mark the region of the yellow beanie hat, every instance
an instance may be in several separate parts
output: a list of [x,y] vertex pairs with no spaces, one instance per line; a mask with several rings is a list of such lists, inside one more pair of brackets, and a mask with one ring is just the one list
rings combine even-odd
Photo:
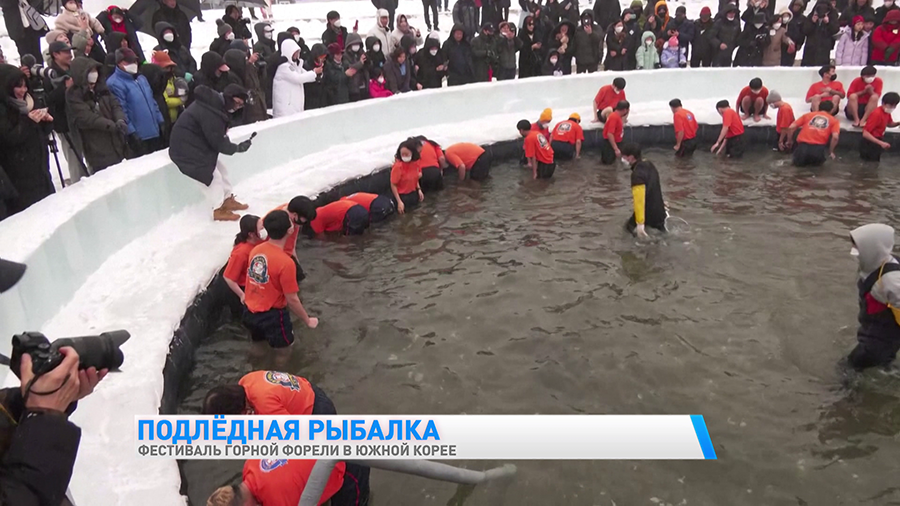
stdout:
[[575,120],[579,122],[581,121],[581,118],[579,114],[577,113],[572,113],[569,117],[570,120]]
[[539,118],[539,121],[546,122],[548,122],[552,120],[552,110],[549,108],[545,108],[542,112]]

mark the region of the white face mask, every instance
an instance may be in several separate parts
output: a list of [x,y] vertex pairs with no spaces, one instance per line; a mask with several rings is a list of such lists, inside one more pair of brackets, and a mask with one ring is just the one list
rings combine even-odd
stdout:
[[556,65],[556,64],[558,60],[557,58],[550,58],[549,60],[551,64],[552,65]]
[[410,155],[402,155],[401,158],[402,161],[406,163],[410,162],[412,160],[412,156]]
[[778,22],[777,22],[773,24],[772,28],[775,30],[777,30],[781,28],[782,24]]
[[258,235],[260,239],[260,240],[265,241],[268,237],[267,231],[264,229],[263,229],[258,232]]
[[649,39],[644,41],[645,45],[649,46],[653,44],[653,41]]
[[787,17],[783,17],[782,20],[783,24],[789,24],[791,19],[792,18]]
[[896,109],[892,106],[884,106],[884,109],[885,113],[890,114]]
[[734,21],[735,17],[734,15],[730,15],[725,18],[729,21],[729,22]]
[[137,63],[130,63],[132,64],[127,64],[124,66],[124,70],[128,73],[133,75],[137,73],[138,71],[138,67]]
[[432,49],[429,52],[432,56],[436,56],[438,52],[438,49]]
[[358,44],[354,44],[350,46],[350,51],[353,52],[357,52],[359,51],[361,46]]
[[864,77],[863,80],[865,83],[870,84],[875,81],[875,77]]
[[271,40],[273,36],[273,33],[271,32],[264,32],[264,37],[269,40]]
[[295,42],[299,43],[301,39],[301,37],[298,33],[297,35],[294,35],[293,38],[295,41]]
[[117,16],[112,18],[113,22],[117,24],[121,24],[124,21],[123,18]]
[[230,41],[233,40],[234,40],[235,36],[233,32],[228,32],[230,33],[226,34],[225,39]]
[[858,257],[859,256],[859,252],[857,248],[856,247],[852,247],[850,251],[850,255],[854,257]]
[[775,36],[777,32],[777,30],[773,29],[769,31],[770,36]]
[[620,159],[621,163],[626,166],[630,166],[631,164],[628,160],[623,157],[623,158]]
[[372,50],[375,52],[379,52],[381,48],[380,44],[374,44]]
[[98,78],[98,72],[94,71],[88,73],[87,78],[88,83],[93,84],[97,82]]
[[616,26],[614,30],[616,31],[614,32],[618,34],[621,33],[623,31],[623,27],[621,26]]
[[333,25],[335,28],[339,28],[341,27],[341,23],[340,19],[333,21]]
[[379,84],[383,84],[384,82],[384,77],[379,77],[378,76],[377,81]]
[[168,42],[173,42],[175,37],[173,33],[167,33],[163,35],[163,39]]
[[754,27],[757,29],[761,28],[764,25],[761,23],[754,23]]

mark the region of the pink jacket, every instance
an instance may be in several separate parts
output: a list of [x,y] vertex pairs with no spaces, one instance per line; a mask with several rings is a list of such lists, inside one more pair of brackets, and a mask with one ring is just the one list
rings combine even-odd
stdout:
[[104,29],[101,23],[96,19],[85,12],[73,12],[63,9],[55,21],[55,29],[64,31],[68,34],[76,33],[86,30],[89,32],[89,36],[93,36],[93,34],[104,34]]
[[393,94],[391,91],[386,89],[384,83],[378,83],[378,80],[372,79],[369,84],[369,93],[371,98],[383,98],[392,96]]

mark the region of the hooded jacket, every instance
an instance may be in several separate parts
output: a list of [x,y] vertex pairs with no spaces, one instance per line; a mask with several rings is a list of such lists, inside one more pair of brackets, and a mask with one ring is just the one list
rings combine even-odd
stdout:
[[542,51],[539,49],[536,50],[531,47],[537,43],[543,43],[537,34],[536,27],[534,32],[528,32],[524,25],[530,20],[534,20],[534,16],[529,14],[525,17],[523,26],[519,31],[517,36],[522,42],[518,60],[518,75],[519,79],[541,75],[541,69],[542,65],[541,58]]
[[304,83],[313,83],[318,75],[314,72],[305,70],[300,64],[292,59],[294,53],[300,50],[299,45],[291,38],[287,38],[281,44],[281,56],[287,60],[278,66],[273,81],[273,117],[283,117],[304,111],[305,99]]
[[886,15],[884,24],[875,28],[872,35],[872,62],[875,64],[895,64],[900,56],[900,25],[893,25],[887,24],[893,22],[900,23],[900,10],[891,10]]
[[265,93],[260,82],[257,68],[247,61],[246,52],[234,49],[225,52],[224,61],[230,68],[229,73],[232,80],[247,90],[249,99],[245,102],[241,112],[241,124],[250,124],[268,119]]
[[252,50],[257,53],[265,60],[277,53],[276,41],[272,39],[267,39],[265,36],[265,29],[270,23],[261,23],[254,24],[254,30],[257,37],[257,42],[253,45]]
[[108,52],[113,52],[120,47],[121,39],[116,44],[114,34],[125,36],[128,40],[129,46],[136,54],[140,61],[146,61],[137,33],[142,26],[142,21],[138,18],[131,16],[128,10],[122,9],[123,17],[123,21],[126,31],[125,33],[114,31],[109,10],[108,9],[99,13],[96,19],[104,28],[103,38]]
[[381,70],[386,60],[385,55],[381,48],[377,51],[374,50],[375,44],[381,46],[381,40],[373,36],[368,36],[365,41],[367,62],[366,60],[366,65],[371,76],[373,69]]
[[108,78],[106,83],[109,89],[118,100],[126,116],[128,125],[128,135],[135,134],[142,140],[154,139],[160,137],[160,124],[164,125],[165,121],[147,80],[144,76],[138,74],[133,76],[117,67],[113,74]]
[[[104,34],[105,30],[99,21],[83,10],[76,12],[72,12],[67,9],[63,8],[60,12],[55,21],[55,29],[64,31],[68,34],[73,34],[86,29],[90,38],[95,34]],[[83,28],[82,24],[86,24],[87,28]]]
[[[762,12],[758,12],[751,22],[746,24],[738,39],[738,50],[736,54],[734,62],[735,66],[762,66],[763,49],[768,45],[770,37],[769,34],[769,27],[765,21],[765,14]],[[760,28],[756,28],[755,24],[761,24]]]
[[596,0],[593,7],[594,20],[604,32],[608,31],[609,27],[620,19],[621,19],[622,11],[621,6],[618,0]]
[[475,82],[486,82],[490,81],[490,69],[499,65],[499,56],[497,48],[495,35],[488,35],[481,31],[471,42],[471,47],[473,55],[474,71],[474,78]]
[[900,10],[900,6],[895,3],[888,7],[883,5],[875,9],[875,19],[874,19],[876,28],[882,24],[887,13],[892,10]]
[[388,55],[394,50],[394,42],[388,27],[381,27],[377,18],[376,23],[370,30],[366,36],[377,38],[380,41],[382,53]]
[[322,43],[317,43],[312,46],[309,56],[303,65],[305,70],[314,72],[317,67],[323,67],[323,72],[322,76],[309,83],[304,84],[305,102],[304,106],[306,110],[310,110],[324,107],[327,105],[325,92],[323,84],[324,72],[324,62],[327,58],[327,49]]
[[679,45],[671,47],[667,41],[660,57],[660,62],[661,68],[678,68],[686,66],[686,51]]
[[324,66],[322,83],[325,93],[326,103],[328,106],[349,103],[350,78],[346,74],[350,66],[347,62],[343,60],[339,63],[334,60],[333,56],[329,54]]
[[[154,25],[154,29],[159,43],[153,50],[162,50],[166,51],[177,67],[177,75],[183,76],[188,73],[194,75],[197,71],[197,65],[188,48],[183,44],[178,31],[176,27],[167,22],[159,22]],[[163,32],[169,29],[173,30],[174,40],[170,42],[165,41],[163,37]]]
[[[576,27],[571,21],[565,20],[560,22],[548,37],[546,45],[548,49],[555,49],[559,54],[559,58],[565,75],[571,74],[572,64],[572,58],[575,54],[575,37]],[[556,36],[561,33],[561,29],[564,25],[568,27],[566,37],[569,40],[565,43]]]
[[691,45],[691,52],[692,66],[695,62],[702,61],[711,61],[713,57],[718,51],[718,47],[714,46],[712,36],[714,32],[712,29],[715,23],[714,17],[710,17],[707,21],[703,21],[699,18],[693,22],[695,30],[695,36]]
[[[802,66],[820,66],[829,64],[831,51],[835,43],[834,36],[839,32],[839,19],[837,11],[833,9],[827,1],[819,1],[804,22],[804,31],[807,41],[801,62]],[[812,21],[816,13],[818,13],[818,21]],[[828,23],[823,21],[827,15]]]
[[[668,27],[668,23],[670,22],[670,14],[668,6],[665,0],[660,0],[656,2],[653,12],[656,16],[658,25],[657,34],[665,34]],[[660,15],[661,8],[665,8],[665,15]]]
[[606,33],[606,42],[607,50],[604,65],[605,70],[618,71],[624,71],[626,68],[626,55],[628,50],[623,54],[622,50],[627,47],[628,39],[628,35],[623,26],[622,32],[617,34],[615,30],[616,23],[612,23]]
[[165,127],[163,133],[167,141],[174,121],[166,98],[166,90],[169,78],[168,73],[159,66],[151,63],[142,65],[139,71],[147,80],[156,103],[163,115]]
[[589,35],[582,24],[575,30],[574,43],[574,55],[576,63],[579,69],[586,68],[591,68],[596,70],[600,62],[603,52],[604,34],[601,28],[594,23],[594,16],[592,11],[587,10],[582,14],[582,18],[589,18],[592,31]]
[[[884,341],[894,342],[900,338],[900,330],[897,326],[895,313],[893,318],[884,317],[878,318],[876,313],[868,311],[870,304],[863,295],[862,284],[872,275],[882,270],[882,266],[891,263],[897,263],[897,259],[892,254],[894,243],[894,228],[883,224],[867,224],[852,231],[850,235],[858,252],[858,284],[860,288],[860,305],[858,339],[861,343]],[[883,305],[889,305],[893,308],[900,308],[900,271],[893,271],[882,274],[873,285],[868,293],[874,300]]]
[[184,47],[190,48],[192,43],[192,32],[189,19],[182,9],[177,6],[170,8],[163,3],[159,1],[159,7],[152,17],[152,21],[155,33],[159,34],[158,24],[162,22],[168,23],[175,30],[177,39],[179,39]]
[[[715,22],[711,30],[710,37],[710,41],[716,54],[713,60],[713,66],[720,67],[730,67],[732,62],[733,53],[737,45],[738,38],[741,32],[740,25],[740,21],[737,16],[737,8],[729,4],[725,9],[722,16]],[[732,21],[728,21],[726,15],[730,13],[734,13],[736,18]],[[726,48],[721,50],[721,44],[725,44]]]
[[[441,88],[443,76],[446,75],[446,71],[436,69],[444,64],[445,58],[440,49],[440,43],[436,38],[427,37],[423,50],[417,52],[415,56],[415,63],[418,68],[416,75],[416,81],[423,86],[423,89],[430,89]],[[433,56],[431,54],[431,49],[437,49],[437,54]]]
[[202,55],[200,69],[194,76],[192,84],[192,89],[200,86],[207,86],[220,93],[224,92],[225,87],[229,84],[237,82],[232,77],[230,71],[217,75],[218,70],[225,62],[223,57],[216,52],[208,51]]
[[769,33],[769,37],[767,45],[763,48],[762,66],[780,66],[783,51],[787,46],[788,40],[786,27],[782,26],[776,30],[772,25],[768,25]]
[[510,39],[501,33],[495,36],[496,47],[498,54],[498,68],[515,71],[516,67],[516,53],[522,49],[523,45],[521,40],[516,36]]
[[195,90],[196,99],[183,113],[173,127],[169,151],[169,156],[183,174],[208,186],[211,184],[219,153],[233,155],[238,147],[228,139],[229,114],[222,95],[207,87],[201,86]]
[[795,51],[792,59],[801,54],[801,50],[805,42],[806,38],[804,28],[806,17],[803,13],[805,6],[804,0],[793,0],[790,5],[788,12],[791,15],[791,19],[787,26],[787,35],[795,44]]
[[[634,0],[630,8],[623,10],[622,17],[623,15],[624,31],[627,35],[626,40],[626,70],[634,70],[636,67],[636,50],[642,44],[641,37],[643,32],[640,26],[639,20],[641,4],[641,0]],[[631,19],[626,22],[624,20],[627,15],[631,15]]]
[[[653,69],[658,68],[660,64],[659,55],[657,52],[655,47],[656,37],[652,31],[645,31],[642,36],[641,40],[641,44],[636,51],[636,61],[637,69]],[[645,42],[648,38],[653,40],[649,46]]]
[[[559,52],[555,49],[551,49],[548,53],[542,66],[542,75],[547,76],[560,76],[564,75],[564,72]],[[555,58],[557,59],[556,63],[551,62],[551,58]]]
[[[248,23],[243,17],[236,20],[225,14],[221,19],[223,22],[231,27],[236,39],[248,40],[253,38],[248,26]],[[226,8],[226,12],[228,12],[229,8]]]
[[854,34],[853,26],[848,26],[842,29],[841,37],[838,43],[835,55],[835,62],[837,66],[867,66],[868,60],[870,49],[870,34],[864,30]]
[[861,16],[867,19],[875,19],[876,15],[875,11],[872,7],[872,0],[868,0],[861,8],[856,0],[851,0],[848,6],[841,14],[839,21],[839,26],[844,27],[852,25],[852,21],[855,16]]
[[118,101],[110,92],[103,81],[98,79],[92,91],[87,80],[88,73],[92,70],[99,72],[100,65],[90,58],[78,57],[73,60],[71,70],[73,84],[66,92],[69,122],[74,142],[79,145],[88,164],[94,170],[110,166],[122,161],[125,156],[125,142],[124,137],[115,122],[126,120],[125,115]]
[[462,25],[456,24],[451,30],[450,35],[444,43],[442,47],[442,52],[448,63],[448,85],[466,84],[471,82],[475,79],[474,70],[474,57],[472,49],[464,34],[461,41],[457,42],[454,37],[454,33],[459,32],[465,33]]
[[[356,95],[364,97],[367,96],[366,90],[368,89],[369,76],[368,67],[365,63],[361,61],[361,57],[365,52],[361,38],[358,33],[353,32],[347,35],[346,46],[343,59],[348,63],[349,67],[356,70],[356,74],[350,77],[349,88],[349,92],[351,96]],[[360,45],[360,50],[355,53],[349,49],[355,44]]]
[[479,30],[480,25],[478,8],[473,0],[458,0],[452,10],[452,15],[454,27],[461,26],[464,32],[466,41],[471,40]]

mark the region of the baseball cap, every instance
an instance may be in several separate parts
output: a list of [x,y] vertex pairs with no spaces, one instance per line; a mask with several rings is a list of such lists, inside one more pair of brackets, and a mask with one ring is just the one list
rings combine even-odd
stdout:
[[121,48],[116,50],[115,55],[115,59],[117,64],[123,62],[123,61],[130,64],[133,63],[137,63],[137,57],[133,50],[129,48]]
[[48,53],[53,53],[71,51],[73,48],[64,42],[59,41],[55,41],[49,45]]
[[26,269],[26,265],[2,259],[0,259],[0,293],[7,291],[15,285],[22,277]]

